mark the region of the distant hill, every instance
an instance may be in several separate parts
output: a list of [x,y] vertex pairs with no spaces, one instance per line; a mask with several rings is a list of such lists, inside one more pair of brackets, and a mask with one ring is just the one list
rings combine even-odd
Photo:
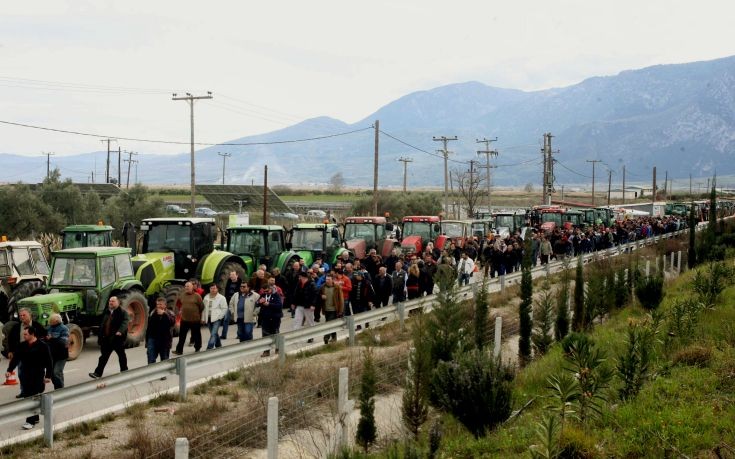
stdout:
[[[616,171],[626,163],[630,181],[649,181],[651,168],[657,165],[661,176],[666,169],[671,177],[722,175],[735,173],[735,56],[711,61],[659,66],[621,72],[614,76],[590,78],[573,86],[532,92],[495,88],[476,82],[460,83],[408,94],[352,125],[327,117],[314,118],[278,131],[227,141],[231,143],[268,142],[319,137],[368,127],[377,119],[382,130],[406,143],[401,143],[383,134],[380,138],[380,182],[384,187],[401,185],[403,166],[396,160],[403,155],[415,159],[409,166],[409,185],[443,186],[443,160],[434,153],[440,146],[431,136],[459,136],[459,141],[449,143],[453,161],[479,159],[474,152],[484,146],[475,142],[479,137],[498,138],[491,146],[501,153],[492,163],[502,166],[492,170],[495,185],[520,185],[540,182],[542,133],[551,131],[557,160],[556,177],[559,183],[588,183],[591,172],[587,159],[600,159]],[[197,178],[203,183],[218,183],[221,178],[221,159],[216,152],[231,152],[226,175],[227,183],[262,183],[263,165],[269,164],[269,183],[326,183],[333,174],[341,171],[347,184],[372,185],[374,131],[368,129],[356,133],[314,141],[250,146],[216,146],[197,151]],[[138,157],[147,181],[158,183],[189,183],[188,154],[171,156],[145,152]],[[38,181],[45,173],[44,158],[26,158],[1,153],[0,162],[22,181]],[[90,168],[90,154],[54,158],[61,170],[82,171]],[[451,161],[450,168],[467,169],[467,165]],[[425,150],[417,151],[406,144]]]

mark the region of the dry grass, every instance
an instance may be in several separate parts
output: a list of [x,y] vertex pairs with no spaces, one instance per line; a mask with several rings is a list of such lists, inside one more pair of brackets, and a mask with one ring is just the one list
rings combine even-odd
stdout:
[[712,348],[699,345],[691,345],[680,350],[675,353],[672,359],[674,365],[681,364],[690,366],[703,367],[708,365],[712,358]]

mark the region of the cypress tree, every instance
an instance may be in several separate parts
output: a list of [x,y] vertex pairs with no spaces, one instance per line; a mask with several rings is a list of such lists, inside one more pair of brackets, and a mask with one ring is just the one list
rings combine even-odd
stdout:
[[689,245],[687,255],[687,266],[689,270],[693,269],[696,265],[697,261],[696,244],[696,225],[694,208],[694,204],[692,202],[690,205],[689,220]]
[[531,316],[533,292],[533,283],[531,271],[531,238],[527,238],[524,244],[524,248],[522,266],[521,291],[521,303],[519,307],[519,323],[520,327],[519,346],[519,359],[522,366],[530,361],[531,355],[531,336],[533,326]]
[[576,332],[580,332],[584,330],[585,324],[585,309],[584,286],[584,269],[581,255],[578,259],[578,263],[576,269],[575,284],[573,300],[573,305],[574,311],[572,321],[572,329]]
[[487,277],[485,276],[478,292],[475,297],[474,334],[475,345],[477,349],[483,349],[486,338],[488,326],[488,312],[489,308],[487,288]]
[[557,301],[555,323],[554,329],[556,341],[560,341],[569,333],[569,312],[568,308],[569,296],[569,285],[570,281],[568,271],[566,268],[562,274],[561,285],[557,293]]
[[367,455],[370,446],[375,442],[377,435],[377,430],[375,422],[375,404],[374,397],[376,393],[376,375],[371,350],[369,349],[364,352],[363,369],[361,380],[361,390],[359,398],[360,404],[360,418],[358,422],[356,434],[356,443],[362,447]]

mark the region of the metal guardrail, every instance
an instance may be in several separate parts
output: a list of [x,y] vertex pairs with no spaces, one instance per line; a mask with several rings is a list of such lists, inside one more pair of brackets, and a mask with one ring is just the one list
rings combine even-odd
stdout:
[[[59,389],[30,398],[0,405],[0,425],[20,422],[24,417],[40,412],[44,417],[44,437],[46,445],[50,447],[53,443],[53,409],[79,403],[105,395],[106,390],[157,380],[176,373],[179,380],[179,396],[185,400],[187,387],[191,382],[187,378],[187,370],[226,362],[233,359],[257,355],[274,347],[279,351],[279,360],[284,363],[289,346],[312,339],[320,339],[325,335],[347,331],[350,345],[355,343],[356,325],[368,322],[387,323],[399,319],[402,327],[408,312],[418,309],[430,310],[437,304],[437,294],[416,299],[344,317],[310,327],[285,332],[275,335],[176,358],[148,365],[80,384]],[[605,250],[582,255],[584,263],[606,258],[654,244],[661,240],[677,237],[688,230],[681,230],[613,247]],[[567,262],[555,261],[532,269],[533,276],[555,272],[566,266],[571,267],[576,266],[578,257],[572,257]],[[521,271],[487,280],[487,287],[499,286],[501,291],[509,284],[520,282]],[[461,298],[476,292],[482,283],[476,282],[457,289],[457,296]],[[97,404],[89,403],[91,413]]]

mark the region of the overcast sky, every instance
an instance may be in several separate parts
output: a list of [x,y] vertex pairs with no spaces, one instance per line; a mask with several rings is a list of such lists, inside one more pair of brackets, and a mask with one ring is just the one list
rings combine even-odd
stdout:
[[[189,116],[187,103],[171,101],[171,92],[191,92],[197,96],[211,90],[215,99],[196,103],[197,141],[221,142],[280,129],[311,117],[328,116],[350,123],[366,117],[384,105],[410,92],[473,79],[492,86],[531,90],[571,85],[588,78],[651,65],[707,60],[735,54],[735,2],[678,0],[552,1],[454,1],[402,0],[361,2],[351,1],[128,1],[39,0],[3,2],[0,20],[0,120],[111,136],[189,141]],[[0,124],[0,153],[36,155],[48,150],[60,155],[100,150],[103,146],[97,138],[50,133]],[[187,147],[120,141],[123,149],[154,153],[187,152]]]

